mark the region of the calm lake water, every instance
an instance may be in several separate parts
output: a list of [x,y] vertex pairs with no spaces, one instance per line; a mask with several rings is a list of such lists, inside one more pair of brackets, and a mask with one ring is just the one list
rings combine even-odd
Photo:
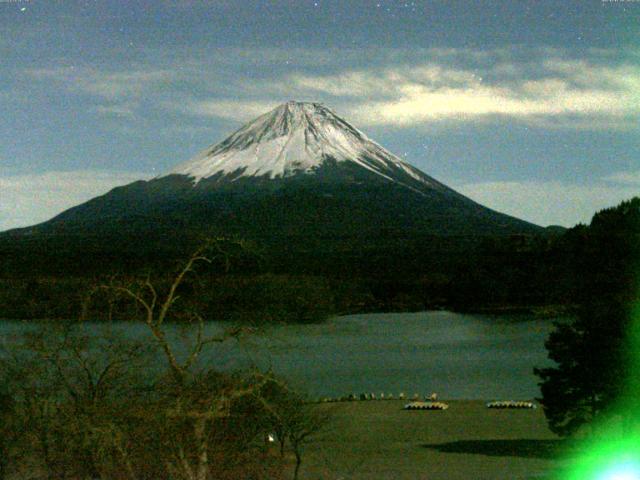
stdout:
[[[338,317],[317,325],[298,325],[270,327],[239,342],[232,341],[214,347],[201,357],[202,363],[230,369],[256,365],[262,369],[272,367],[275,372],[312,396],[338,396],[361,392],[422,394],[437,392],[440,398],[507,399],[530,399],[540,395],[532,367],[549,365],[543,342],[552,328],[551,321],[525,316],[498,316],[466,315],[440,311],[434,312],[354,315]],[[143,324],[121,323],[112,326],[132,339],[149,335]],[[5,321],[0,324],[0,335],[9,341],[11,334],[30,328],[19,322]],[[179,327],[171,326],[174,341],[179,342],[186,337]],[[221,329],[220,324],[210,323],[206,328],[212,333]],[[92,332],[104,328],[94,324]]]

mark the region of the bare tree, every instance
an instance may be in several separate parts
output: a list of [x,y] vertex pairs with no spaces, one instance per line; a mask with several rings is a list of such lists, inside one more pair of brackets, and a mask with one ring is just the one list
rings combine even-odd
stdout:
[[330,418],[328,412],[315,409],[311,410],[303,407],[292,413],[288,420],[288,437],[295,459],[294,480],[298,479],[300,469],[302,462],[302,452],[304,444],[314,435],[323,429],[326,425]]
[[[40,326],[38,330],[25,334],[21,341],[12,342],[12,352],[3,352],[0,370],[15,403],[12,419],[22,434],[21,451],[31,452],[31,457],[24,460],[38,464],[48,480],[89,475],[93,478],[102,478],[106,459],[99,453],[104,449],[103,438],[98,434],[101,429],[122,430],[119,412],[124,399],[132,400],[131,386],[139,383],[132,377],[141,370],[139,362],[144,346],[118,337],[82,333],[82,324]],[[120,462],[115,456],[108,463]]]
[[115,292],[130,298],[141,307],[143,314],[142,319],[164,356],[167,363],[174,400],[173,406],[167,410],[168,417],[185,421],[191,425],[190,442],[176,443],[172,461],[166,465],[174,476],[188,480],[207,480],[210,470],[210,430],[217,420],[229,417],[232,403],[239,398],[257,394],[270,376],[255,373],[250,382],[227,384],[219,387],[195,403],[190,396],[190,389],[197,389],[198,379],[193,370],[203,350],[209,345],[236,339],[249,329],[240,327],[232,327],[217,335],[205,335],[205,321],[199,313],[191,310],[182,313],[194,327],[195,333],[186,355],[179,356],[167,333],[166,322],[177,306],[180,299],[179,290],[188,275],[192,274],[198,264],[211,264],[214,259],[222,260],[225,270],[229,269],[229,256],[222,246],[223,239],[216,239],[194,252],[177,272],[163,295],[148,277],[141,282],[129,284],[119,284],[102,285],[97,289]]
[[265,385],[263,395],[259,398],[269,413],[269,429],[274,433],[279,444],[280,456],[284,457],[286,444],[288,444],[295,459],[293,480],[298,479],[302,462],[303,446],[315,435],[325,429],[331,418],[331,410],[321,409],[316,405],[305,401],[304,397],[289,389],[283,382],[273,381]]
[[[277,382],[270,373],[229,374],[199,365],[200,356],[209,346],[242,336],[247,328],[234,327],[209,335],[204,319],[182,295],[187,289],[181,287],[197,278],[195,269],[217,260],[228,270],[228,259],[222,246],[215,243],[195,252],[165,284],[149,276],[140,280],[110,282],[95,288],[87,299],[81,321],[41,327],[22,337],[21,347],[12,341],[12,354],[0,354],[0,377],[9,379],[10,401],[6,404],[22,433],[20,444],[12,450],[25,452],[22,465],[33,465],[47,480],[69,478],[141,480],[147,478],[162,480],[208,480],[212,478],[279,478],[283,462],[257,441],[268,428],[268,413],[263,407],[263,386]],[[109,318],[125,303],[135,306],[150,338],[134,340],[118,333],[118,324],[89,322],[92,301],[104,309],[100,294],[108,296]],[[186,350],[176,342],[170,322],[184,319],[190,327]],[[144,368],[159,353],[166,366],[158,370]],[[238,415],[240,404],[248,405],[250,416]],[[0,457],[0,476],[4,464]]]

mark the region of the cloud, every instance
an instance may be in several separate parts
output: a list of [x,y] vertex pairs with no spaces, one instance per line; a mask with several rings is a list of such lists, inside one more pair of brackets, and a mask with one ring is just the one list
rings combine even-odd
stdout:
[[456,187],[459,192],[492,209],[541,225],[560,225],[569,227],[581,222],[588,223],[595,212],[604,208],[610,207],[639,194],[637,186],[617,186],[600,183],[593,185],[581,185],[552,181],[548,182],[538,181],[498,181],[461,184]]
[[72,92],[93,95],[110,100],[118,100],[124,97],[137,97],[149,90],[150,87],[156,87],[171,81],[175,75],[171,70],[139,67],[135,69],[124,71],[104,71],[91,67],[61,66],[60,67],[31,69],[25,70],[26,75],[38,80],[59,82],[68,90]]
[[0,175],[0,190],[2,194],[2,199],[0,203],[0,231],[20,227],[28,226],[45,221],[65,210],[104,193],[117,186],[126,184],[136,180],[148,178],[148,174],[132,172],[80,171],[55,171],[39,174],[13,175]]
[[[298,77],[293,80],[298,86],[303,85],[322,93],[366,101],[353,102],[349,116],[362,125],[413,126],[435,121],[448,120],[468,121],[505,117],[548,127],[605,128],[626,128],[634,125],[640,112],[640,68],[627,65],[616,67],[598,67],[581,62],[572,69],[571,62],[545,62],[545,75],[537,79],[513,78],[519,66],[501,64],[498,71],[475,72],[433,65],[368,72],[353,72],[327,77]],[[598,117],[604,121],[595,122],[583,121],[591,117]],[[557,121],[544,121],[549,118],[561,119]]]
[[61,66],[49,68],[27,69],[23,73],[33,79],[45,82],[54,82],[72,94],[86,95],[94,98],[100,103],[92,107],[92,111],[102,115],[133,118],[141,100],[145,98],[154,98],[163,87],[171,83],[176,77],[175,73],[169,70],[139,66],[135,69],[124,71],[105,71],[91,67]]
[[635,171],[628,171],[616,172],[609,175],[604,178],[605,181],[617,183],[619,184],[634,185],[638,187],[638,195],[640,195],[640,170]]
[[[323,101],[330,105],[338,105],[348,118],[363,126],[375,125],[399,127],[413,127],[437,122],[484,121],[508,119],[544,128],[600,129],[621,130],[637,128],[640,109],[640,65],[626,61],[603,63],[603,54],[593,54],[591,59],[567,59],[556,48],[526,59],[514,58],[504,51],[477,52],[449,49],[453,51],[428,51],[429,56],[386,67],[348,68],[333,68],[333,73],[318,74],[302,67],[296,72],[274,78],[240,79],[235,83],[245,93],[232,96],[226,91],[221,99],[215,92],[207,99],[190,99],[180,105],[181,112],[201,116],[214,116],[236,120],[247,120],[265,111],[274,104],[290,99]],[[461,57],[470,60],[466,64],[460,62]],[[247,101],[247,93],[254,98]]]
[[248,121],[271,110],[277,106],[279,102],[267,101],[249,101],[241,100],[218,99],[214,100],[205,100],[199,101],[193,100],[183,103],[166,103],[165,105],[189,115],[209,117],[214,117],[238,121]]
[[114,104],[106,105],[99,105],[94,108],[95,111],[101,114],[110,115],[114,115],[118,117],[135,117],[135,105],[129,102],[127,103]]
[[244,49],[237,48],[202,52],[196,49],[176,61],[159,51],[150,56],[149,63],[121,69],[104,70],[86,66],[62,66],[25,70],[30,78],[59,84],[69,92],[93,96],[102,102],[96,112],[107,115],[133,116],[141,100],[148,100],[149,105],[198,117],[214,117],[244,122],[287,100],[314,100],[336,107],[355,123],[364,126],[416,127],[445,122],[489,122],[509,120],[547,129],[628,130],[638,128],[640,111],[640,66],[626,50],[615,57],[610,50],[588,51],[580,58],[571,58],[560,49],[541,48],[521,51],[517,49],[474,50],[470,49],[423,49],[416,52],[390,49],[352,49],[344,53],[302,49],[254,48]]

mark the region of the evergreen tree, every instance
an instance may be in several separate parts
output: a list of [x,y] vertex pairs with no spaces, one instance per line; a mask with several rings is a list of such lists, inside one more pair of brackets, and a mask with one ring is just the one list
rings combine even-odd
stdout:
[[539,377],[544,410],[551,429],[559,435],[570,435],[622,400],[629,374],[628,369],[635,347],[628,342],[632,319],[632,308],[638,297],[635,278],[638,274],[638,261],[640,257],[640,198],[635,198],[616,207],[597,212],[588,228],[580,226],[568,232],[565,237],[581,255],[573,266],[573,275],[578,286],[580,306],[576,319],[569,323],[558,323],[546,342],[549,358],[557,364],[553,367],[534,370]]

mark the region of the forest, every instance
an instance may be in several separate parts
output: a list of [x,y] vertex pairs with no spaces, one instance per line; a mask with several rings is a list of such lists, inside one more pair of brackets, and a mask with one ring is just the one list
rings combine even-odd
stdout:
[[[101,285],[117,282],[133,282],[152,277],[160,286],[169,282],[181,260],[208,242],[224,254],[225,262],[218,261],[199,267],[197,276],[181,285],[183,300],[191,302],[207,320],[289,323],[321,321],[329,316],[349,313],[445,309],[457,311],[498,313],[522,311],[548,316],[575,311],[586,292],[583,282],[591,273],[590,266],[601,261],[600,257],[627,259],[630,252],[606,246],[623,236],[631,246],[637,238],[637,230],[618,231],[621,227],[611,219],[620,208],[632,208],[639,201],[635,198],[614,209],[606,209],[595,214],[590,225],[579,224],[569,229],[547,229],[544,234],[472,237],[432,237],[408,240],[384,237],[366,250],[345,248],[337,251],[302,250],[303,240],[293,241],[288,252],[271,245],[232,238],[205,239],[184,237],[169,250],[152,242],[132,241],[126,245],[114,244],[111,251],[98,250],[88,239],[80,248],[69,249],[60,238],[39,239],[33,243],[4,241],[0,243],[0,317],[15,319],[66,319],[76,317],[90,292]],[[120,300],[113,297],[111,306],[103,304],[93,312],[96,319],[111,318],[127,319],[132,306],[113,308]],[[621,274],[610,272],[613,279]]]

